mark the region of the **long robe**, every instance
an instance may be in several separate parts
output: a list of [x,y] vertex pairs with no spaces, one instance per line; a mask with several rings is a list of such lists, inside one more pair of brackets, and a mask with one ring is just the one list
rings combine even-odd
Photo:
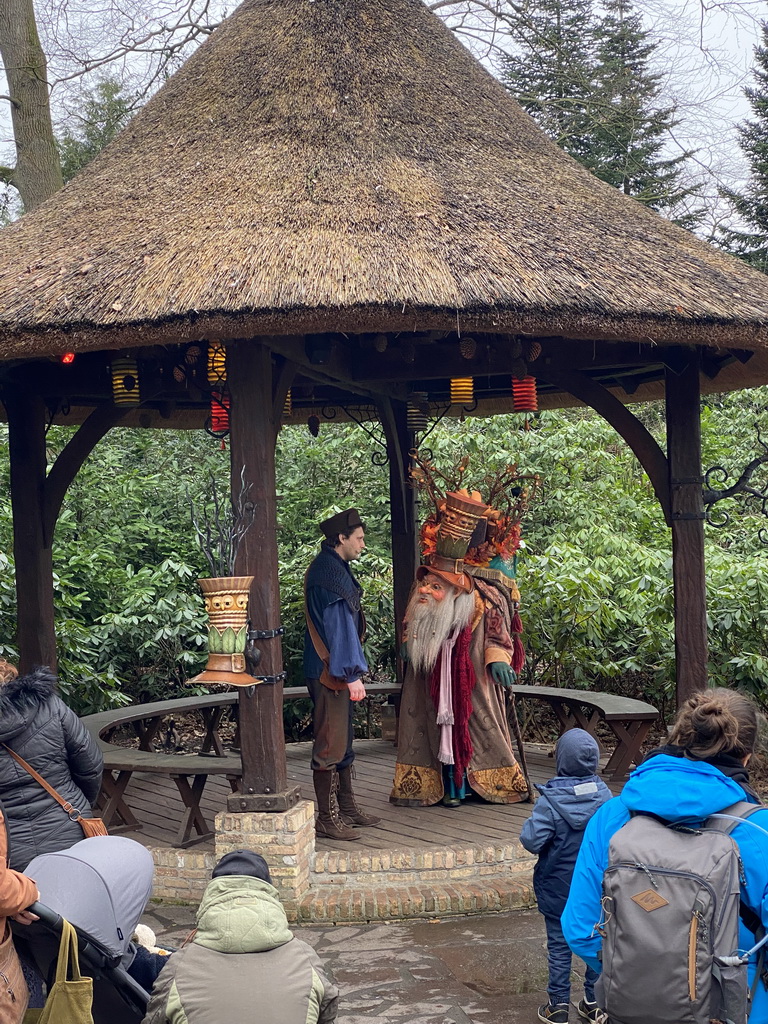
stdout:
[[[512,611],[486,587],[481,587],[487,596],[477,598],[478,612],[473,627],[470,655],[475,675],[469,729],[473,752],[467,770],[467,780],[472,790],[488,802],[506,804],[529,800],[527,783],[513,752],[502,687],[493,682],[487,667],[493,661],[511,660],[512,642],[509,626]],[[426,673],[416,673],[409,661],[403,685],[398,726],[398,750],[394,781],[390,801],[400,806],[428,806],[439,802],[444,796],[442,764],[438,759],[440,728],[436,722],[436,711],[430,695],[430,680]]]

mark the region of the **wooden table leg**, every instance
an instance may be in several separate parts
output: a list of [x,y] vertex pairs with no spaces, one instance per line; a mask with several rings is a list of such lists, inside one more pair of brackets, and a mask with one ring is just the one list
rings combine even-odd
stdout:
[[161,715],[153,718],[134,721],[132,724],[134,731],[139,740],[139,750],[150,751],[154,751],[154,740],[162,724],[163,719]]
[[124,770],[117,773],[116,779],[110,770],[105,770],[102,777],[102,787],[100,795],[100,802],[101,816],[108,827],[113,827],[113,819],[118,816],[122,823],[119,827],[123,830],[140,830],[143,826],[136,818],[124,799],[125,790],[133,774],[132,770]]
[[202,714],[206,730],[199,754],[208,754],[213,750],[214,755],[218,757],[226,756],[218,731],[219,726],[226,707],[224,706],[200,709]]
[[624,778],[633,763],[639,763],[641,747],[651,728],[652,722],[640,720],[627,722],[612,721],[608,723],[617,739],[617,743],[615,748],[603,770],[603,774],[609,775],[611,781],[618,781]]
[[[173,774],[173,778],[184,803],[185,810],[174,846],[184,848],[213,837],[214,833],[206,821],[200,807],[200,802],[208,776],[204,774],[195,776],[190,788],[187,775]],[[198,833],[198,837],[190,838],[193,827]]]

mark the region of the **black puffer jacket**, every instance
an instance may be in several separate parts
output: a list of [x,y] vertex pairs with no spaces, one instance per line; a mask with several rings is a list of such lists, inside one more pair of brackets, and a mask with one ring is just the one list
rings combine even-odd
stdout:
[[[91,816],[91,805],[99,792],[103,763],[99,748],[73,711],[55,694],[56,678],[48,669],[41,668],[0,686],[0,744],[5,744],[21,756],[54,788],[86,817]],[[82,830],[33,778],[0,745],[0,798],[4,807],[10,839],[11,868],[21,872],[35,856],[68,848],[84,838]]]

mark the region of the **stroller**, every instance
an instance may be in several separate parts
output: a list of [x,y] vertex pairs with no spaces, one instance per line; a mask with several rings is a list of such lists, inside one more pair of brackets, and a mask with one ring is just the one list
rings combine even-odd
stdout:
[[81,973],[93,979],[93,1016],[95,1024],[139,1024],[145,1014],[149,995],[127,972],[136,952],[130,940],[151,894],[154,865],[150,852],[135,841],[120,836],[98,836],[85,839],[69,849],[36,857],[24,871],[37,882],[41,899],[30,908],[41,919],[28,926],[13,925],[15,943],[20,954],[35,963],[50,988],[55,974],[63,917],[74,926],[78,936]]

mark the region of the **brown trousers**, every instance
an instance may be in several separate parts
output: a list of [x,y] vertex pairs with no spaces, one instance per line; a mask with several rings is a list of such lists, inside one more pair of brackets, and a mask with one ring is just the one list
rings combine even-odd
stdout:
[[314,705],[313,716],[313,731],[314,739],[311,764],[312,771],[327,771],[334,768],[341,769],[350,766],[354,759],[353,747],[352,702],[350,701],[348,688],[332,690],[322,685],[319,679],[309,679],[305,680]]

